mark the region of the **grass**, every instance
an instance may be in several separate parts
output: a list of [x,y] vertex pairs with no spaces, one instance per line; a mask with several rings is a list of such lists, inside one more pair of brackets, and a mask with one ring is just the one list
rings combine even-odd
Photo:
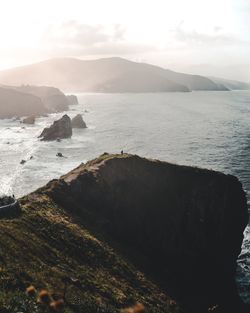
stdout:
[[[67,289],[64,313],[78,312],[93,313],[97,312],[110,313],[120,312],[121,309],[139,301],[147,307],[148,312],[177,313],[181,312],[180,308],[170,299],[168,295],[124,257],[109,243],[91,229],[84,225],[58,205],[46,194],[40,190],[21,199],[22,213],[18,218],[0,220],[0,313],[7,313],[35,313],[46,312],[46,308],[40,304],[34,299],[30,299],[25,293],[25,289],[30,285],[34,285],[38,290],[45,289],[52,294],[54,298],[62,297],[64,290],[63,279],[68,278],[77,279],[78,285],[71,284]],[[108,159],[110,155],[103,155],[97,162]],[[87,164],[95,165],[95,161]],[[81,165],[82,169],[87,165]]]

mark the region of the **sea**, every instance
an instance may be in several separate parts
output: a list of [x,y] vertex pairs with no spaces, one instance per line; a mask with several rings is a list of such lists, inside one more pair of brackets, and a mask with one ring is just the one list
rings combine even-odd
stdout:
[[[114,153],[125,152],[185,165],[197,166],[220,171],[237,176],[242,183],[248,198],[248,206],[250,202],[250,91],[232,91],[228,92],[218,91],[198,91],[187,93],[177,93],[105,94],[78,94],[79,104],[71,106],[67,113],[71,118],[80,113],[87,124],[88,129],[74,129],[72,138],[63,140],[59,142],[41,142],[38,138],[43,129],[62,116],[62,112],[39,118],[34,125],[25,125],[14,119],[0,120],[0,193],[14,194],[19,197],[31,192],[42,186],[52,179],[59,177],[80,164],[105,152]],[[242,297],[245,301],[250,303],[250,226],[245,231],[245,237],[238,263],[237,277],[238,287]],[[56,156],[59,151],[66,157],[60,158]],[[23,164],[19,164],[22,160],[27,161]]]

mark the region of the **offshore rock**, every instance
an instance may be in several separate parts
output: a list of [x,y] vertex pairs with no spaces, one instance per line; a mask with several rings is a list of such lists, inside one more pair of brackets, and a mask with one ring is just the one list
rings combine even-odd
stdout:
[[72,120],[72,128],[87,128],[87,126],[83,119],[81,114],[77,114]]
[[74,105],[79,104],[77,96],[73,95],[68,95],[66,96],[68,101],[69,105]]
[[71,120],[69,116],[68,115],[64,115],[62,118],[54,122],[49,128],[45,128],[39,137],[43,141],[49,141],[67,138],[70,138],[72,135],[72,131]]

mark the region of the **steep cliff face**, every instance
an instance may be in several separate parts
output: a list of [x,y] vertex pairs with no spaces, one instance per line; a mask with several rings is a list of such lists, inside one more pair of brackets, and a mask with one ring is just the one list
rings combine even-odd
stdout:
[[139,301],[145,305],[148,313],[182,313],[198,313],[208,312],[208,308],[217,307],[209,312],[223,313],[248,313],[249,309],[245,308],[238,297],[234,281],[236,259],[240,251],[244,228],[248,219],[245,195],[239,182],[235,177],[215,172],[150,160],[131,155],[111,155],[105,154],[97,159],[84,164],[57,180],[53,180],[44,187],[19,200],[23,214],[0,219],[0,255],[1,277],[0,308],[7,313],[20,312],[35,313],[44,312],[36,302],[25,296],[24,289],[31,284],[38,289],[46,288],[55,298],[64,293],[64,280],[77,282],[67,288],[65,313],[89,312],[121,313],[121,309]]
[[44,104],[39,97],[29,94],[25,94],[18,91],[0,87],[0,118],[10,118],[16,116],[18,117],[30,115],[39,115],[47,112],[48,111]]
[[116,240],[144,254],[150,262],[149,271],[160,278],[161,283],[177,297],[190,312],[205,312],[209,306],[218,304],[226,310],[232,309],[240,311],[240,304],[234,280],[236,261],[241,249],[244,229],[248,221],[246,198],[240,182],[235,177],[216,172],[150,160],[131,155],[122,155],[114,156],[106,154],[98,159],[81,166],[64,176],[60,180],[51,182],[43,191],[53,198],[55,202],[64,207],[72,213],[77,213],[84,221],[91,220],[94,226],[107,233]]
[[0,118],[9,118],[17,116],[19,117],[32,115],[37,116],[44,114],[56,112],[60,112],[68,110],[70,102],[66,96],[57,88],[52,87],[42,86],[20,85],[22,86],[4,86],[0,87]]
[[40,98],[49,112],[59,112],[68,110],[69,104],[68,97],[67,99],[66,95],[57,88],[53,87],[45,86],[23,85],[19,86],[14,86],[8,87],[14,89],[23,93],[30,94]]
[[[9,313],[17,312],[34,313],[56,312],[73,313],[95,313],[99,312],[106,313],[125,313],[122,309],[133,305],[137,302],[142,303],[147,309],[146,313],[183,313],[182,309],[168,294],[160,285],[156,284],[152,278],[145,273],[122,253],[123,242],[116,242],[105,236],[87,220],[80,218],[70,210],[65,210],[64,206],[52,199],[48,194],[58,191],[58,180],[52,182],[47,186],[18,200],[22,209],[21,215],[5,214],[0,218],[0,281],[1,285],[0,298],[0,312]],[[65,310],[47,310],[41,302],[37,303],[36,297],[31,298],[25,295],[25,288],[32,284],[38,291],[45,288],[54,299],[61,298],[65,294]],[[65,194],[66,200],[70,198],[70,194]],[[67,281],[67,291],[65,292],[65,281]]]

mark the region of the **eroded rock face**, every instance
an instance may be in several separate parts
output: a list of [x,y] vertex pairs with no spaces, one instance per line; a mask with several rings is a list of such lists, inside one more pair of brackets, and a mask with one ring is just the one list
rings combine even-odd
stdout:
[[236,261],[241,249],[244,229],[248,221],[247,207],[245,194],[240,183],[236,177],[212,171],[189,167],[175,165],[164,162],[149,160],[131,155],[124,155],[113,156],[106,154],[98,159],[81,166],[64,176],[59,180],[51,182],[47,187],[47,192],[55,201],[69,210],[80,215],[84,219],[90,218],[92,222],[104,232],[110,234],[113,238],[146,256],[150,265],[149,272],[157,276],[170,292],[184,305],[188,312],[206,312],[209,306],[218,304],[228,312],[241,312],[240,303],[235,284],[235,278]]
[[62,118],[54,122],[49,128],[45,128],[39,137],[43,141],[49,141],[67,138],[70,138],[72,135],[72,131],[71,120],[69,116],[68,115],[64,115]]
[[69,105],[74,105],[79,104],[77,96],[73,95],[67,95],[67,97]]
[[83,119],[81,114],[77,114],[72,120],[72,128],[87,128],[87,126]]

